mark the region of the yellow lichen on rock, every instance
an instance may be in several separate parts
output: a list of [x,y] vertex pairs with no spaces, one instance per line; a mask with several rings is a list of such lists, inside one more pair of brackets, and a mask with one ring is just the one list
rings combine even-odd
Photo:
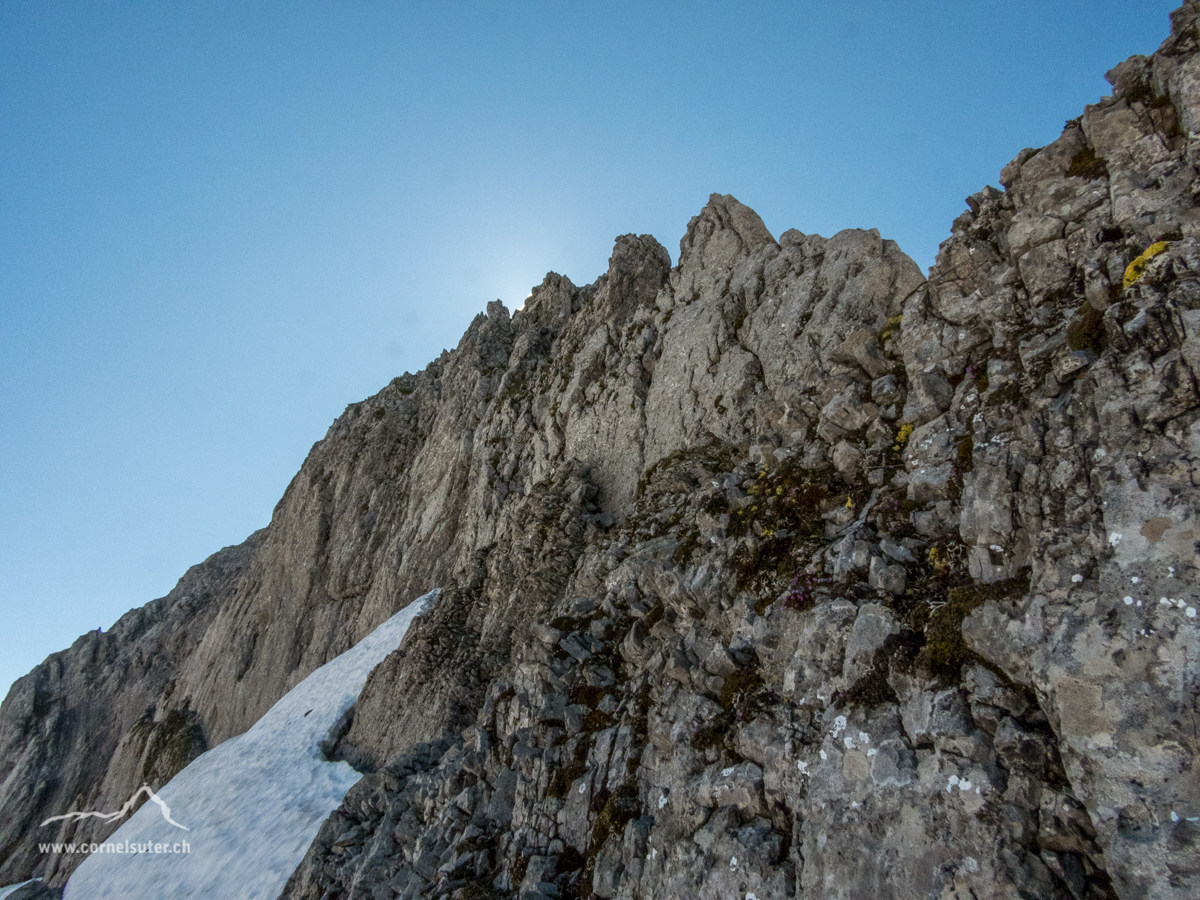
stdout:
[[1166,250],[1170,246],[1169,242],[1161,241],[1152,244],[1128,265],[1124,273],[1123,282],[1123,288],[1128,288],[1137,282],[1142,276],[1149,261]]

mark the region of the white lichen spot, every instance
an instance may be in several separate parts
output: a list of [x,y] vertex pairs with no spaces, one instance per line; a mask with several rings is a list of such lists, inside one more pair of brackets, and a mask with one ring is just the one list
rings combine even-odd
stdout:
[[995,552],[1000,552],[1000,553],[1004,552],[1004,548],[1002,546],[995,544],[989,545],[989,549]]
[[738,865],[738,861],[737,857],[732,857],[730,861],[730,870],[732,871],[736,870]]
[[835,737],[841,733],[846,728],[847,724],[846,716],[840,715],[835,718],[831,734]]
[[1136,600],[1136,607],[1142,607],[1143,605],[1142,601],[1138,600],[1137,602]]
[[863,744],[869,744],[870,738],[868,734],[860,731],[858,735],[858,741]]
[[823,761],[827,760],[828,756],[825,750],[821,749],[819,752],[820,759]]
[[1140,578],[1137,576],[1133,576],[1131,579],[1131,583],[1136,584],[1140,583]]
[[1185,611],[1185,615],[1189,618],[1196,618],[1197,612],[1194,607],[1188,606]]
[[1083,575],[1077,573],[1072,576],[1071,581],[1074,583],[1082,583],[1084,579]]
[[962,791],[970,791],[973,786],[972,782],[966,779],[962,779],[959,784],[959,789]]
[[856,745],[854,739],[847,735],[844,739],[844,744],[847,749],[852,750],[856,749]]
[[579,793],[582,794],[586,793],[586,783],[581,783],[579,789]]
[[1109,535],[1108,541],[1111,546],[1115,548],[1123,539],[1123,534],[1118,533],[1114,533]]
[[859,808],[859,803],[856,801],[851,801],[850,808],[855,809]]
[[802,776],[809,776],[808,764],[803,761],[797,761],[797,768]]
[[876,748],[871,748],[867,750],[866,756],[870,757],[875,756],[878,752]]
[[1171,810],[1170,814],[1171,822],[1176,823],[1180,821],[1180,818],[1175,810]]
[[753,893],[747,893],[745,896],[745,900],[758,900],[757,896]]
[[658,807],[661,811],[665,807],[668,801],[666,796],[660,796],[658,803]]
[[728,777],[734,773],[735,769],[734,767],[730,767],[723,769],[721,773],[723,777]]
[[1171,601],[1166,597],[1161,597],[1159,601],[1160,605],[1167,606],[1171,604]]
[[1133,596],[1126,596],[1124,599],[1124,604],[1128,606],[1133,605],[1134,601]]
[[1168,578],[1175,578],[1175,568],[1172,566],[1168,566]]

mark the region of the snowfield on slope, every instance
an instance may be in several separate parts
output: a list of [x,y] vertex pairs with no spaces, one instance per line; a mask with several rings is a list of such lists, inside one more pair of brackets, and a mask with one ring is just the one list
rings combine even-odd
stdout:
[[[412,621],[437,599],[437,589],[415,600],[352,648],[316,670],[282,698],[248,731],[202,754],[157,793],[180,828],[167,821],[159,804],[147,801],[104,844],[126,847],[159,843],[176,852],[94,853],[78,867],[65,887],[64,900],[95,900],[116,897],[210,900],[214,898],[275,900],[303,857],[322,824],[362,775],[344,762],[327,762],[320,747],[357,699],[372,669],[399,646]],[[181,852],[185,841],[191,852]]]

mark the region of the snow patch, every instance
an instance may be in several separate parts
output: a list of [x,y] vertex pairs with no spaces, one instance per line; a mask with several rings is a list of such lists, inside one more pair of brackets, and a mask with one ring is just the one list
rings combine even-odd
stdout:
[[[412,621],[438,598],[438,589],[417,599],[347,651],[316,670],[282,698],[249,730],[202,754],[158,792],[187,829],[191,853],[121,855],[106,852],[90,855],[73,874],[65,887],[64,900],[122,896],[179,900],[220,897],[277,898],[324,822],[362,776],[345,762],[328,762],[320,748],[357,699],[371,671],[400,644]],[[105,843],[177,842],[181,833],[163,820],[157,805],[146,803]]]

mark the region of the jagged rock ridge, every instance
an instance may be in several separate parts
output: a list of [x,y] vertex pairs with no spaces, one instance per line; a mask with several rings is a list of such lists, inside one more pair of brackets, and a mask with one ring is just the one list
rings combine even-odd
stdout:
[[[1197,618],[1195,528],[1198,469],[1200,63],[1195,2],[1174,13],[1172,35],[1152,58],[1135,57],[1109,73],[1115,91],[1044,149],[1023,151],[992,188],[971,197],[926,284],[913,263],[875,232],[773,238],[750,209],[718,195],[689,226],[676,268],[652,237],[620,237],[606,276],[584,289],[551,274],[515,316],[493,303],[451,354],[347,411],[313,452],[188,648],[165,661],[175,686],[150,690],[150,724],[183,714],[209,745],[242,731],[291,685],[429,586],[445,585],[442,604],[371,677],[338,752],[371,773],[327,823],[286,892],[291,897],[671,896],[1196,897]],[[19,810],[0,882],[28,873],[32,813],[70,800],[30,789],[46,771],[28,752],[58,738],[58,720],[15,690],[0,711],[1,805]],[[116,750],[108,772],[127,771],[133,750]],[[96,790],[96,774],[79,774],[70,790]]]

